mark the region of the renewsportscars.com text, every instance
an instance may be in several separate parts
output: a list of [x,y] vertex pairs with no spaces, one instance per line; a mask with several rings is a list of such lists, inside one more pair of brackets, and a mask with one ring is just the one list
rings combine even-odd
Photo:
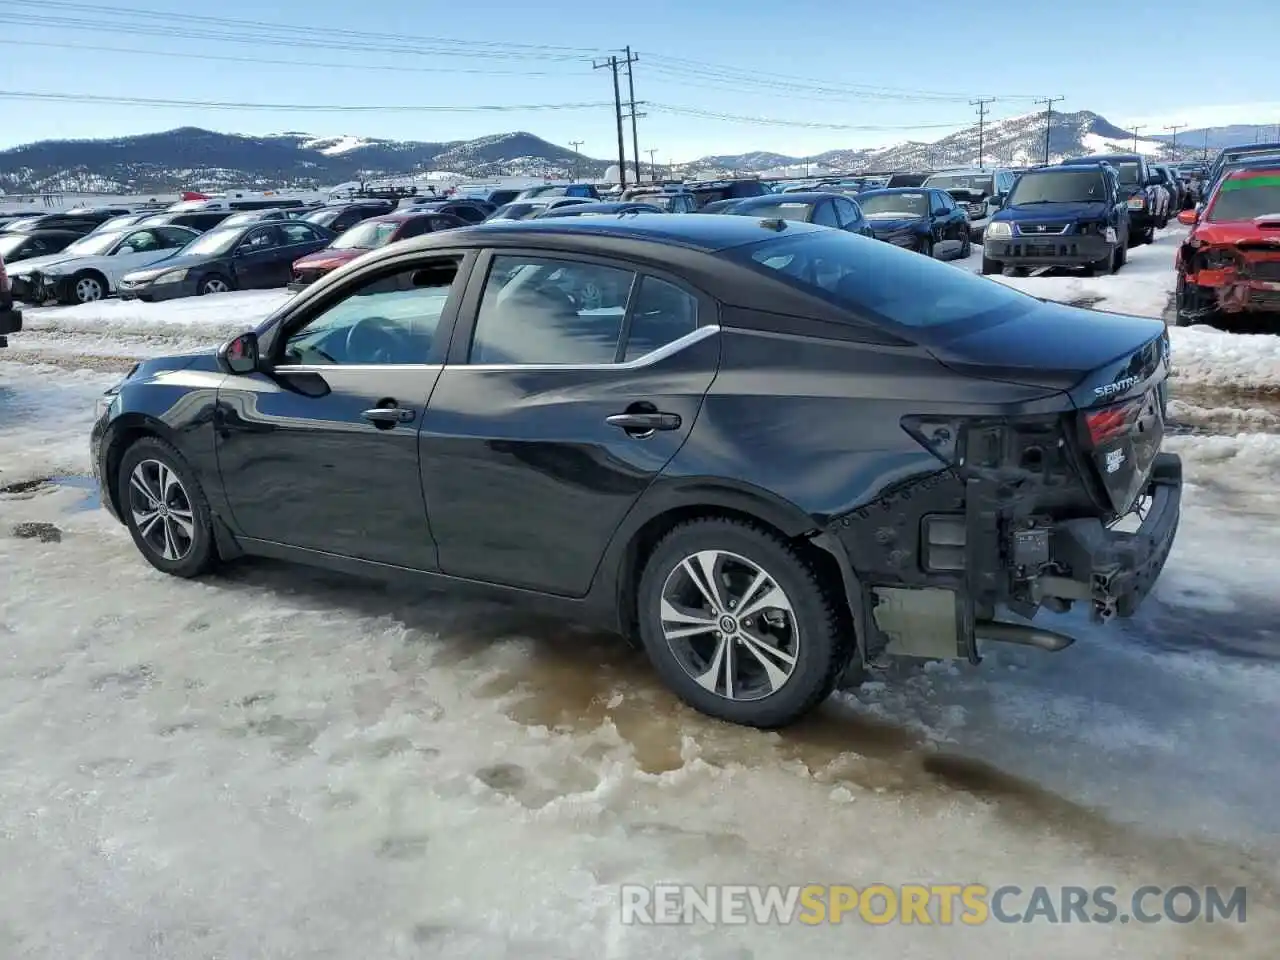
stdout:
[[1012,924],[1246,922],[1246,888],[1143,885],[1125,893],[1115,887],[985,885],[949,884],[796,885],[792,886],[738,885],[695,886],[678,884],[624,885],[620,890],[621,921],[625,924],[650,925],[708,924],[809,925],[849,923],[980,926],[991,923]]

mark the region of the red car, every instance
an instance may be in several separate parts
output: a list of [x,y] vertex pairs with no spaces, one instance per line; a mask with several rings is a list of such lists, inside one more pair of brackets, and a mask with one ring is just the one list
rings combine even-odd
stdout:
[[1280,318],[1280,164],[1240,169],[1223,178],[1200,211],[1184,210],[1178,216],[1178,221],[1194,228],[1177,253],[1176,323],[1180,326],[1223,316],[1273,314]]
[[363,254],[393,242],[433,232],[467,226],[467,222],[457,217],[443,213],[406,211],[377,216],[364,220],[343,233],[326,248],[294,261],[292,281],[287,285],[289,290],[298,291]]

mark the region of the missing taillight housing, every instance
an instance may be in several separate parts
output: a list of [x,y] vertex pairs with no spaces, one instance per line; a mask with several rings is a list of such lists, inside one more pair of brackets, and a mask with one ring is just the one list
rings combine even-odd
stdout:
[[1084,418],[1091,444],[1095,447],[1124,434],[1128,431],[1141,406],[1141,401],[1134,400],[1086,411]]

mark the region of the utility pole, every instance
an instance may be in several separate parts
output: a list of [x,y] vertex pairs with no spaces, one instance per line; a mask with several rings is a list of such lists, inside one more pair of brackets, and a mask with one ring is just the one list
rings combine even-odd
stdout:
[[1204,134],[1202,160],[1208,161],[1210,129],[1205,127]]
[[593,61],[593,69],[610,68],[612,75],[619,164],[619,187],[625,191],[627,185],[625,144],[623,130],[623,114],[619,78],[619,62],[617,56],[611,56],[605,61]]
[[635,95],[632,65],[640,59],[632,54],[631,47],[625,47],[629,106],[635,174],[637,186],[641,182],[640,165],[640,152],[638,144],[637,123],[638,116]]
[[1065,99],[1062,95],[1057,97],[1050,97],[1036,101],[1037,104],[1045,104],[1046,110],[1045,149],[1044,159],[1046,167],[1050,162],[1051,132],[1053,109],[1053,104],[1061,101]]
[[1142,125],[1138,125],[1133,128],[1133,152],[1137,154],[1138,147],[1139,131],[1146,127]]
[[658,180],[657,175],[656,155],[659,151],[655,148],[646,149],[646,153],[650,156],[651,168],[651,180],[654,181]]
[[979,133],[978,156],[979,169],[984,169],[984,144],[986,109],[987,105],[994,102],[996,98],[982,98],[969,101],[970,105],[978,108],[979,119],[978,126]]
[[577,183],[579,177],[580,155],[580,147],[585,141],[570,141],[570,144],[573,148],[575,153],[572,182]]
[[1171,150],[1171,156],[1175,162],[1178,158],[1177,133],[1181,130],[1186,128],[1186,124],[1172,125],[1163,128],[1172,133]]

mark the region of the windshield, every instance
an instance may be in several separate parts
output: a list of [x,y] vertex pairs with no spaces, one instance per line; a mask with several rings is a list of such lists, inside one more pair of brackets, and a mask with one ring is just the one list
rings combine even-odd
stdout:
[[490,219],[527,219],[546,209],[549,204],[544,203],[521,201],[508,204],[501,207],[491,215]]
[[341,211],[331,210],[324,210],[311,213],[302,218],[306,221],[321,226],[327,226],[337,219]]
[[1221,222],[1247,220],[1269,215],[1280,216],[1280,169],[1264,175],[1225,180],[1207,215],[1208,222]]
[[674,197],[669,194],[639,194],[630,198],[631,201],[657,207],[668,212],[672,210],[674,202]]
[[0,233],[0,257],[9,256],[25,242],[27,238],[23,234],[11,233]]
[[780,198],[774,202],[742,204],[729,212],[745,216],[803,222],[807,222],[811,212],[813,205],[807,202],[790,201]]
[[1128,185],[1134,185],[1139,183],[1139,164],[1136,162],[1123,162],[1125,163],[1113,164],[1118,170],[1120,183]]
[[385,245],[391,241],[401,223],[392,221],[365,221],[348,230],[330,245],[330,249],[373,249]]
[[748,260],[756,268],[775,271],[783,281],[866,317],[912,328],[937,327],[950,324],[1003,320],[1026,312],[1038,304],[1036,299],[937,260],[842,231],[827,230],[788,237],[782,237],[727,250],[726,256]]
[[247,223],[256,222],[265,218],[263,214],[258,212],[245,212],[231,215],[222,221],[222,226],[242,225]]
[[994,193],[993,178],[991,174],[951,174],[931,176],[926,182],[928,186],[946,190],[958,189],[978,191],[988,194]]
[[89,235],[68,246],[62,253],[71,256],[89,256],[105,254],[123,235],[122,231],[108,233],[97,233]]
[[926,194],[919,192],[875,194],[859,196],[859,202],[867,218],[911,217],[927,216],[929,210],[929,202]]
[[1025,174],[1020,177],[1009,197],[1009,205],[1062,202],[1068,203],[1100,202],[1106,199],[1105,177],[1100,170],[1083,171],[1057,171]]
[[181,250],[184,255],[218,255],[228,252],[239,240],[243,235],[243,231],[239,229],[225,229],[219,228],[204,234],[194,240]]

